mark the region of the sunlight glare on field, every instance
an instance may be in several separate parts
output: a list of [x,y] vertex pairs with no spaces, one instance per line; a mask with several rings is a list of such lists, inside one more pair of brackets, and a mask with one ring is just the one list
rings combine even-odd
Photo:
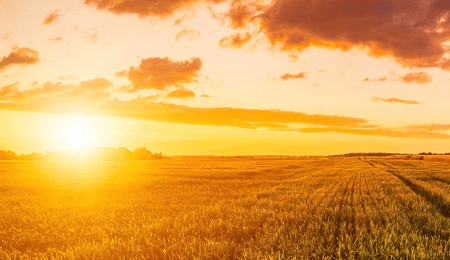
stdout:
[[83,118],[78,117],[76,118],[72,118],[66,122],[65,129],[64,127],[63,133],[65,140],[70,148],[83,148],[87,147],[91,145],[94,130],[87,120]]

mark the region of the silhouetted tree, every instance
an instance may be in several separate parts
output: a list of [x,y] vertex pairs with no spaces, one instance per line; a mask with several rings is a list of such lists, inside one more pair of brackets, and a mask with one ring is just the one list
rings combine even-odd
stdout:
[[11,151],[1,151],[0,149],[0,160],[17,160],[18,158],[17,154],[15,152]]
[[149,151],[144,147],[140,148],[136,148],[133,152],[133,159],[138,160],[143,160],[152,159],[153,157],[153,155],[151,151]]

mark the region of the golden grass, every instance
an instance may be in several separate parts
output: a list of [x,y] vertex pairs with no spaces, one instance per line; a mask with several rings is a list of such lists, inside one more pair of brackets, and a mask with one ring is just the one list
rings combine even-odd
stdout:
[[450,166],[444,163],[379,157],[375,158],[288,159],[262,158],[205,158],[103,163],[72,163],[0,161],[0,259],[341,259],[450,259]]

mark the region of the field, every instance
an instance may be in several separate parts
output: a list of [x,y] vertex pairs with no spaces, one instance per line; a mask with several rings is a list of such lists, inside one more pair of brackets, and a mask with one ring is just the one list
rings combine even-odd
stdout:
[[265,158],[175,158],[165,160],[137,161],[128,162],[64,163],[37,161],[0,161],[0,259],[450,259],[450,165],[443,162],[382,157],[352,158],[299,158],[295,159]]

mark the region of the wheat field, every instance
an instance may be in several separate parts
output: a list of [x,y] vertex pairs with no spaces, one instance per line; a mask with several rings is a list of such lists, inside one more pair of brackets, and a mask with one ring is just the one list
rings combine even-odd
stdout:
[[386,157],[348,158],[339,157],[325,158],[191,158],[176,157],[166,160],[119,162],[90,162],[0,161],[0,259],[450,259],[450,167],[447,163]]

